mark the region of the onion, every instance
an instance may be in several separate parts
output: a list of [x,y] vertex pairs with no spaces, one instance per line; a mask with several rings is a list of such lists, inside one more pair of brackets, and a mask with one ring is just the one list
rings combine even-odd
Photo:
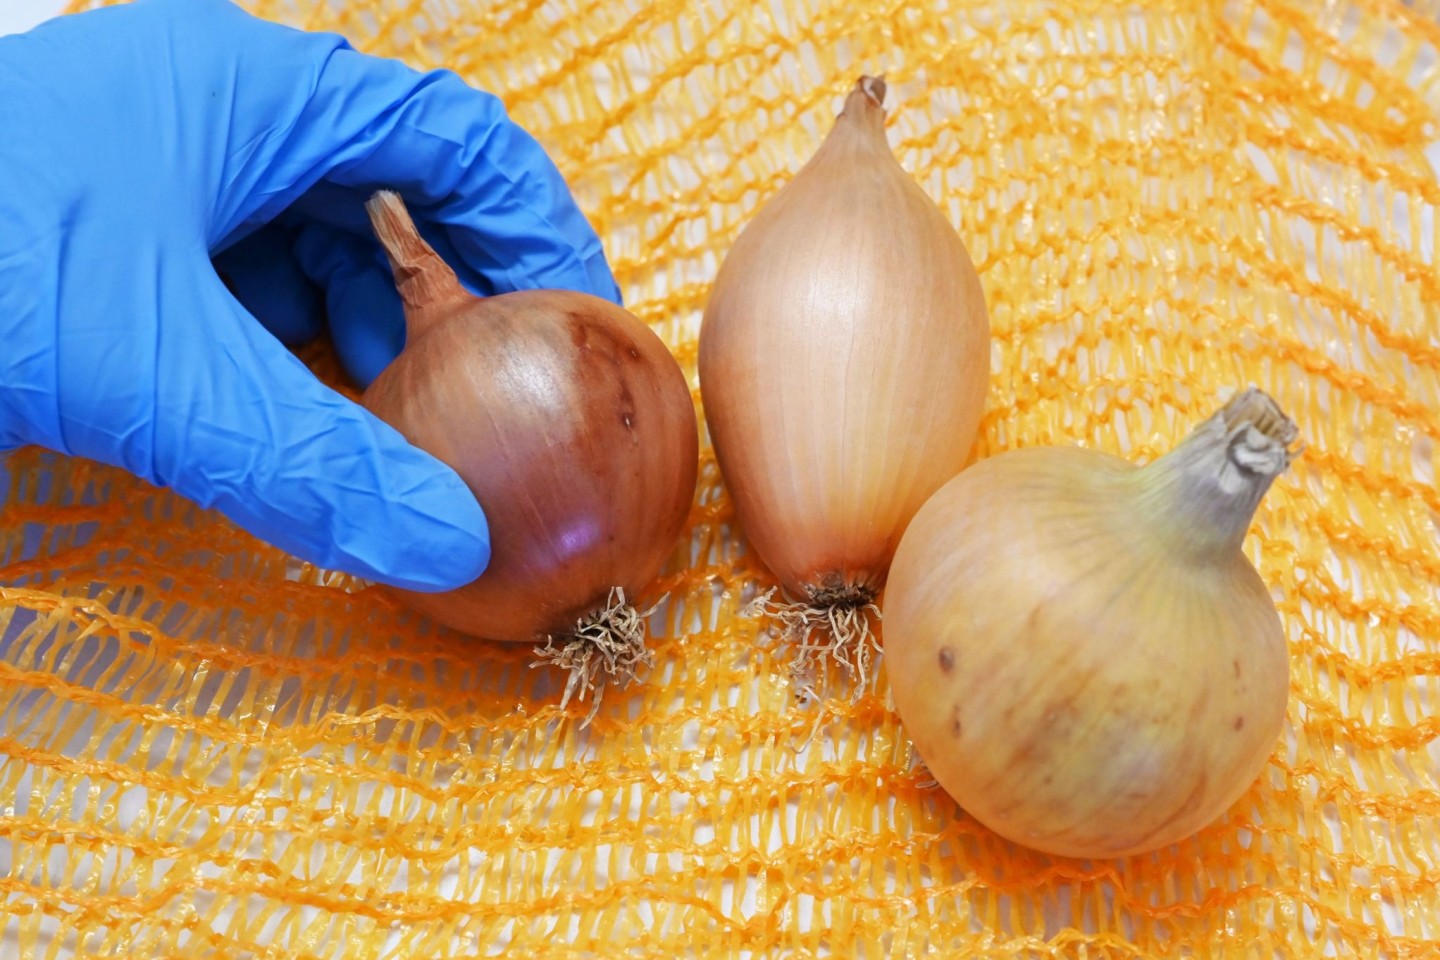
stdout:
[[864,680],[873,640],[869,619],[900,535],[921,503],[965,465],[981,419],[989,368],[989,322],[978,274],[955,228],[897,161],[885,138],[884,81],[864,76],[849,94],[836,123],[814,156],[751,220],[724,259],[705,310],[699,344],[699,368],[705,417],[720,469],[748,544],[790,599],[782,604],[763,597],[758,607],[778,616],[797,651],[793,666],[802,677],[827,654]]
[[1289,663],[1281,622],[1270,593],[1240,547],[1261,498],[1290,461],[1295,428],[1269,397],[1254,389],[1241,392],[1170,452],[1144,468],[1091,449],[1052,447],[1014,450],[979,462],[948,483],[919,511],[897,550],[884,602],[886,663],[896,712],[935,779],[968,813],[1000,835],[1043,852],[1087,858],[1142,853],[1183,839],[1220,816],[1256,780],[1281,734],[1287,704]]
[[592,689],[600,669],[627,679],[637,664],[647,661],[641,615],[628,602],[656,578],[687,521],[698,473],[698,424],[686,378],[661,338],[627,311],[598,297],[562,290],[532,290],[478,299],[462,287],[451,269],[419,235],[399,195],[383,190],[366,203],[371,222],[387,254],[403,301],[407,328],[405,349],[364,391],[362,404],[412,442],[455,469],[484,507],[492,545],[491,563],[478,579],[456,590],[429,594],[389,588],[403,603],[458,631],[492,640],[543,643],[542,655],[571,670],[564,698]]

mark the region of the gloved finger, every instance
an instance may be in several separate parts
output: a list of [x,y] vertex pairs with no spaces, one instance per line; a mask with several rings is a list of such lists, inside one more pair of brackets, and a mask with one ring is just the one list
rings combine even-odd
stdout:
[[[553,287],[577,289],[619,302],[619,292],[596,234],[580,210],[557,167],[536,140],[509,118],[499,98],[468,86],[451,71],[418,72],[398,61],[359,54],[337,36],[286,30],[272,25],[240,27],[235,30],[265,31],[265,39],[238,43],[239,64],[229,77],[216,78],[229,139],[260,125],[271,135],[251,139],[221,188],[240,193],[226,197],[218,209],[230,211],[215,227],[215,240],[222,246],[295,203],[322,181],[367,193],[384,186],[405,196],[417,218],[443,224],[462,263],[501,290]],[[304,214],[356,229],[361,211],[348,202],[339,210],[319,192],[297,206]]]
[[404,345],[403,309],[380,244],[347,231],[286,214],[217,255],[213,261],[216,271],[239,303],[288,347],[307,343],[328,327],[343,369],[363,389],[399,354]]
[[325,312],[320,291],[295,261],[293,250],[295,231],[275,221],[213,257],[214,268],[241,305],[283,343],[293,347],[309,342],[324,330]]
[[366,387],[400,353],[405,343],[403,307],[389,266],[377,241],[313,221],[295,230],[293,254],[301,272],[323,290],[330,333],[345,372],[361,387]]
[[477,578],[489,562],[488,529],[481,506],[456,472],[406,441],[398,432],[326,386],[240,307],[214,275],[201,270],[168,271],[176,280],[165,296],[188,313],[201,309],[207,322],[185,317],[161,324],[160,356],[179,358],[157,376],[153,458],[155,478],[205,507],[213,507],[245,529],[296,556],[319,565],[409,589],[430,591],[454,588]]

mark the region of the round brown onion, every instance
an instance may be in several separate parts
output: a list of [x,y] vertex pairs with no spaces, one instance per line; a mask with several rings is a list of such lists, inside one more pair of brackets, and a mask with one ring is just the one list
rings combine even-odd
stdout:
[[1107,858],[1144,853],[1181,841],[1221,816],[1260,776],[1283,733],[1290,686],[1285,630],[1269,588],[1241,547],[1263,496],[1292,460],[1297,429],[1271,397],[1254,388],[1242,391],[1163,456],[1143,466],[1079,445],[1018,448],[984,459],[942,487],[916,514],[895,555],[884,600],[886,665],[895,710],[937,783],[973,818],[1016,843],[1059,856]]
[[383,190],[367,203],[372,225],[387,253],[405,308],[407,333],[405,349],[364,391],[363,406],[459,473],[485,509],[492,547],[491,563],[478,579],[451,592],[427,593],[388,588],[401,602],[458,631],[490,640],[545,643],[542,653],[573,671],[565,696],[591,688],[600,671],[627,673],[644,658],[642,616],[628,603],[655,580],[685,527],[698,476],[698,434],[695,408],[686,379],[666,345],[650,328],[624,309],[593,295],[557,290],[524,291],[482,298],[465,291],[452,270],[419,235],[399,195]]

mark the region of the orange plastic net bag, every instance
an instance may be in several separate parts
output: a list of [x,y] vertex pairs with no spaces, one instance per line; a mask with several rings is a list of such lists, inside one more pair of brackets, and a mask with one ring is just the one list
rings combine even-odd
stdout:
[[629,306],[668,340],[693,379],[699,317],[719,260],[749,216],[809,157],[859,73],[886,73],[897,155],[961,228],[982,275],[994,326],[993,382],[978,456],[1019,445],[1074,441],[1149,460],[1247,382],[1269,391],[1296,420],[1309,449],[1267,497],[1246,547],[1279,598],[1293,659],[1288,728],[1262,778],[1220,822],[1158,854],[1100,863],[1048,858],[1001,842],[926,783],[886,698],[884,669],[857,702],[837,702],[814,743],[805,741],[816,714],[794,704],[784,661],[738,609],[768,578],[746,555],[708,450],[689,537],[652,591],[672,598],[651,623],[656,667],[646,682],[607,696],[592,726],[579,728],[587,702],[559,709],[561,681],[524,647],[480,644],[438,631],[336,576],[302,568],[194,506],[118,472],[30,450],[9,457],[0,546],[0,956],[345,958],[543,956],[1424,957],[1440,951],[1440,307],[1435,245],[1440,183],[1426,155],[1440,104],[1437,5],[1380,1],[1155,3],[773,0],[696,5],[675,0],[372,0],[351,4],[253,0],[254,12],[305,27],[343,31],[359,48],[453,70],[494,93],[550,148],[605,241]]

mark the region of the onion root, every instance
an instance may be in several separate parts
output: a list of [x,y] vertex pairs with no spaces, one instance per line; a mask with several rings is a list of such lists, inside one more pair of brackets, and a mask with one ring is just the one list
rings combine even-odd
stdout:
[[668,593],[643,613],[626,600],[623,588],[613,588],[604,607],[578,620],[575,629],[569,633],[548,635],[546,645],[534,649],[538,659],[531,667],[554,665],[569,674],[559,708],[565,709],[573,697],[578,701],[593,693],[592,706],[581,724],[582,728],[588,725],[598,713],[605,687],[613,684],[622,689],[640,677],[641,668],[650,669],[654,664],[654,655],[645,645],[645,621],[667,599]]
[[794,651],[788,669],[800,700],[819,700],[818,675],[829,664],[839,665],[852,682],[851,701],[857,701],[869,682],[875,658],[881,649],[872,626],[872,619],[879,620],[882,615],[870,591],[857,588],[845,592],[827,591],[815,595],[807,602],[776,600],[774,587],[747,605],[742,614],[751,617],[767,616],[779,622],[779,640]]

